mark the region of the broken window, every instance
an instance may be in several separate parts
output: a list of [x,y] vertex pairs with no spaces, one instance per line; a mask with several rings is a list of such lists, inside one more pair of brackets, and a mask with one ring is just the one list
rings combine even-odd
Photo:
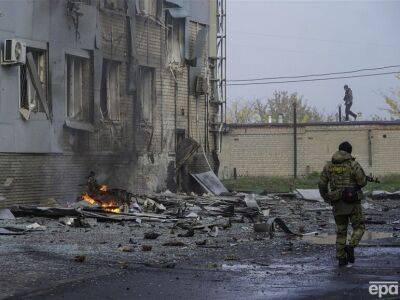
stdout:
[[167,14],[167,25],[168,29],[167,38],[167,50],[168,56],[167,58],[169,63],[181,63],[183,59],[184,55],[184,19],[179,19],[170,17],[169,18]]
[[104,119],[116,121],[120,120],[120,90],[119,81],[120,63],[115,61],[104,59],[103,62],[102,74],[101,97],[101,111]]
[[138,93],[138,97],[140,102],[142,114],[142,120],[147,123],[152,123],[153,116],[154,96],[154,88],[155,90],[154,81],[154,68],[140,66],[139,69],[139,78]]
[[[45,112],[42,102],[39,95],[36,90],[27,65],[20,65],[20,108],[26,110],[28,119],[31,112]],[[38,77],[43,90],[45,94],[44,95],[47,99],[47,88],[48,84],[47,82],[48,78],[47,69],[47,58],[46,51],[38,49],[28,48],[27,53],[31,53],[35,64]]]
[[91,99],[90,95],[91,81],[90,63],[89,59],[79,57],[70,55],[66,55],[67,73],[67,116],[75,120],[84,121],[91,121],[90,115]]
[[162,0],[138,0],[137,4],[137,8],[139,13],[145,15],[156,17],[159,19],[162,13]]

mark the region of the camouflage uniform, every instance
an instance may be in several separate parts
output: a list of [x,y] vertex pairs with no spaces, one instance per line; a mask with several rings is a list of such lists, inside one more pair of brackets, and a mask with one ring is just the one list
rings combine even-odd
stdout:
[[[348,153],[344,151],[337,151],[333,156],[331,162],[327,162],[320,177],[319,188],[321,195],[326,202],[330,203],[333,207],[333,212],[337,228],[336,251],[336,255],[338,259],[346,257],[345,250],[347,238],[347,231],[350,220],[353,230],[349,245],[354,247],[357,246],[363,235],[365,230],[364,219],[361,206],[361,201],[364,197],[361,188],[367,184],[365,173],[359,163]],[[359,187],[358,195],[358,201],[354,203],[348,203],[343,201],[342,196],[342,192],[345,187]]]

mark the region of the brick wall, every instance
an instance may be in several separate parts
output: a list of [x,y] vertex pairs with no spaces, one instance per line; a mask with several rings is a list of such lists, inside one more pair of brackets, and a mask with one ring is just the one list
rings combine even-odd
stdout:
[[[371,172],[375,175],[384,175],[394,173],[400,173],[400,122],[360,122],[358,123],[342,124],[332,123],[305,125],[300,125],[298,129],[297,145],[298,149],[297,159],[298,163],[298,175],[305,175],[312,172],[320,172],[325,162],[331,159],[332,154],[336,151],[339,144],[347,139],[353,146],[353,154],[361,164],[367,173]],[[220,177],[229,178],[233,176],[233,169],[236,168],[238,176],[293,176],[293,127],[282,124],[267,124],[265,125],[241,125],[229,127],[228,133],[224,135],[221,157]]]

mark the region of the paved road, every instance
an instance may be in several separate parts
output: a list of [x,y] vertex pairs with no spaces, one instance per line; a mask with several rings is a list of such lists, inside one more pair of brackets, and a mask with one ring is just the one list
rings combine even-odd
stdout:
[[221,262],[217,268],[210,267],[200,269],[192,268],[190,264],[184,265],[178,265],[174,268],[163,268],[139,266],[130,267],[122,272],[62,286],[55,289],[37,291],[16,297],[14,299],[184,299],[322,299],[379,299],[368,294],[369,281],[384,280],[400,280],[400,247],[364,247],[359,249],[358,259],[354,266],[338,269],[336,263],[328,253],[317,253],[303,257],[281,256],[271,261],[266,265],[248,264],[242,264],[238,262]]

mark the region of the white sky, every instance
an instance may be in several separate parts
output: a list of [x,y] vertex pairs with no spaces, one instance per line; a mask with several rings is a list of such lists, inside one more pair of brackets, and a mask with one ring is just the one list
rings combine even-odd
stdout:
[[[228,79],[237,79],[263,77],[285,76],[346,71],[355,69],[393,65],[400,65],[400,1],[275,1],[227,0],[227,45]],[[251,86],[228,86],[228,100],[241,99],[266,98],[272,94],[274,90],[286,90],[290,92],[297,92],[322,111],[335,112],[343,97],[343,85],[348,84],[353,90],[354,100],[353,111],[362,112],[365,118],[373,114],[386,115],[379,109],[385,106],[380,93],[388,93],[395,88],[400,86],[400,81],[395,79],[395,74],[373,77],[345,79],[317,82]],[[372,72],[400,71],[400,68]]]

